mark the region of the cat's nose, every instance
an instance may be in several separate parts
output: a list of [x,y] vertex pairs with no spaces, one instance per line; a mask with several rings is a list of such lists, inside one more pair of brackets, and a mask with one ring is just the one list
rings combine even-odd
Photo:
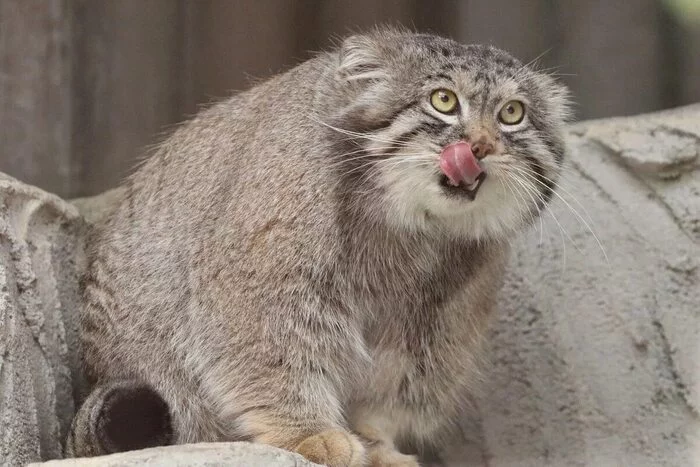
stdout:
[[477,159],[482,159],[488,155],[493,153],[496,147],[492,143],[485,139],[481,139],[471,144],[471,148],[472,152]]

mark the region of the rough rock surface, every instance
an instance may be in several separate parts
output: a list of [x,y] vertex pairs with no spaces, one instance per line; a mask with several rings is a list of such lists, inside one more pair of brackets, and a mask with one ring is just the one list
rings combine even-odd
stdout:
[[254,466],[289,467],[320,467],[319,465],[308,461],[300,455],[287,451],[258,444],[239,442],[235,443],[204,443],[185,445],[174,447],[151,448],[133,452],[116,454],[88,459],[53,461],[42,463],[30,464],[35,467],[107,467],[138,466],[161,467],[222,466],[233,466],[250,467]]
[[[443,457],[448,466],[676,466],[700,464],[700,105],[647,115],[587,122],[569,128],[569,169],[550,213],[516,244],[513,264],[491,332],[490,369],[486,372],[483,392],[475,397],[474,409],[463,417],[463,435]],[[0,465],[16,465],[59,457],[61,439],[73,409],[73,391],[81,387],[75,351],[75,310],[77,306],[77,277],[82,265],[82,237],[86,223],[100,214],[106,199],[81,200],[75,206],[3,176],[0,184]],[[125,454],[98,460],[103,465],[307,465],[300,459],[266,447],[234,443],[172,447]],[[54,465],[98,465],[93,461],[63,461]]]
[[76,321],[74,317],[78,307],[77,286],[82,265],[82,240],[85,224],[76,208],[54,196],[0,174],[0,465],[15,465],[38,459],[48,459],[61,456],[61,443],[74,410],[74,390],[79,388]]

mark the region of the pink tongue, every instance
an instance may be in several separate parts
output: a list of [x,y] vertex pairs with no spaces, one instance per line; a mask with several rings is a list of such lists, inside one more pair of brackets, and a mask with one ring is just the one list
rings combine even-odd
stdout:
[[469,145],[464,142],[458,142],[445,147],[440,156],[440,167],[442,171],[448,178],[453,185],[457,186],[462,182],[466,185],[472,185],[483,171],[479,165]]

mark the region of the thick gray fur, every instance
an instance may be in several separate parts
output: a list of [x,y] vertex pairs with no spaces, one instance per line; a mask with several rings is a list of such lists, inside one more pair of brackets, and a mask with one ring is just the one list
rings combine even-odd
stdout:
[[[369,441],[393,448],[393,442],[439,443],[463,407],[465,397],[478,381],[479,348],[506,268],[509,242],[544,209],[558,178],[564,150],[561,129],[567,118],[567,91],[551,78],[492,47],[462,45],[443,38],[390,29],[345,38],[340,46],[205,110],[175,131],[125,183],[125,195],[105,222],[95,228],[81,322],[86,366],[98,389],[121,380],[142,381],[156,389],[170,406],[176,443],[247,439],[295,450],[302,440],[328,429],[348,430]],[[492,140],[496,151],[482,161],[488,175],[474,201],[446,196],[439,184],[438,154],[447,143],[478,138]],[[441,115],[430,106],[430,92],[445,87],[457,93],[461,106],[457,115]],[[511,99],[523,100],[528,115],[518,128],[507,128],[496,119],[499,107]],[[94,454],[94,446],[75,447],[74,455]],[[383,465],[370,454],[356,462]],[[83,407],[83,416],[98,406]]]

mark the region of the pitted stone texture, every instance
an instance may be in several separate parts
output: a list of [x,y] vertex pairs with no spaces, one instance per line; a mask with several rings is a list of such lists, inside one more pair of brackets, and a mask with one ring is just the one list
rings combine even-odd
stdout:
[[696,106],[690,106],[683,111],[663,112],[646,115],[642,118],[636,117],[599,120],[585,123],[579,126],[579,135],[600,143],[619,157],[622,162],[641,175],[665,179],[675,178],[688,171],[700,167],[700,129],[696,120],[697,114],[689,110]]
[[[493,365],[485,373],[483,389],[463,419],[461,436],[441,455],[448,466],[671,466],[700,464],[700,198],[700,171],[690,152],[697,151],[700,138],[700,105],[636,117],[586,122],[569,128],[570,153],[567,174],[550,211],[516,244],[511,270],[500,298],[501,308],[494,320],[488,352]],[[69,388],[75,339],[71,315],[77,303],[75,292],[81,262],[83,223],[73,207],[51,196],[0,176],[0,220],[0,318],[0,456],[0,464],[20,465],[27,461],[57,457],[60,433],[73,407]],[[165,448],[55,465],[308,465],[305,461],[269,447],[236,443]],[[115,192],[76,203],[88,220],[102,217]],[[242,450],[251,457],[236,457]]]
[[148,449],[88,459],[74,459],[55,461],[31,465],[38,467],[136,467],[140,466],[159,467],[209,467],[213,466],[230,467],[319,467],[318,464],[312,463],[297,454],[268,446],[257,444],[240,442],[236,443],[204,443]]
[[22,465],[33,460],[54,458],[61,455],[61,443],[73,413],[74,388],[79,387],[77,344],[76,312],[78,308],[78,279],[82,266],[82,239],[85,223],[74,206],[40,190],[23,184],[2,174],[0,183],[0,465]]

